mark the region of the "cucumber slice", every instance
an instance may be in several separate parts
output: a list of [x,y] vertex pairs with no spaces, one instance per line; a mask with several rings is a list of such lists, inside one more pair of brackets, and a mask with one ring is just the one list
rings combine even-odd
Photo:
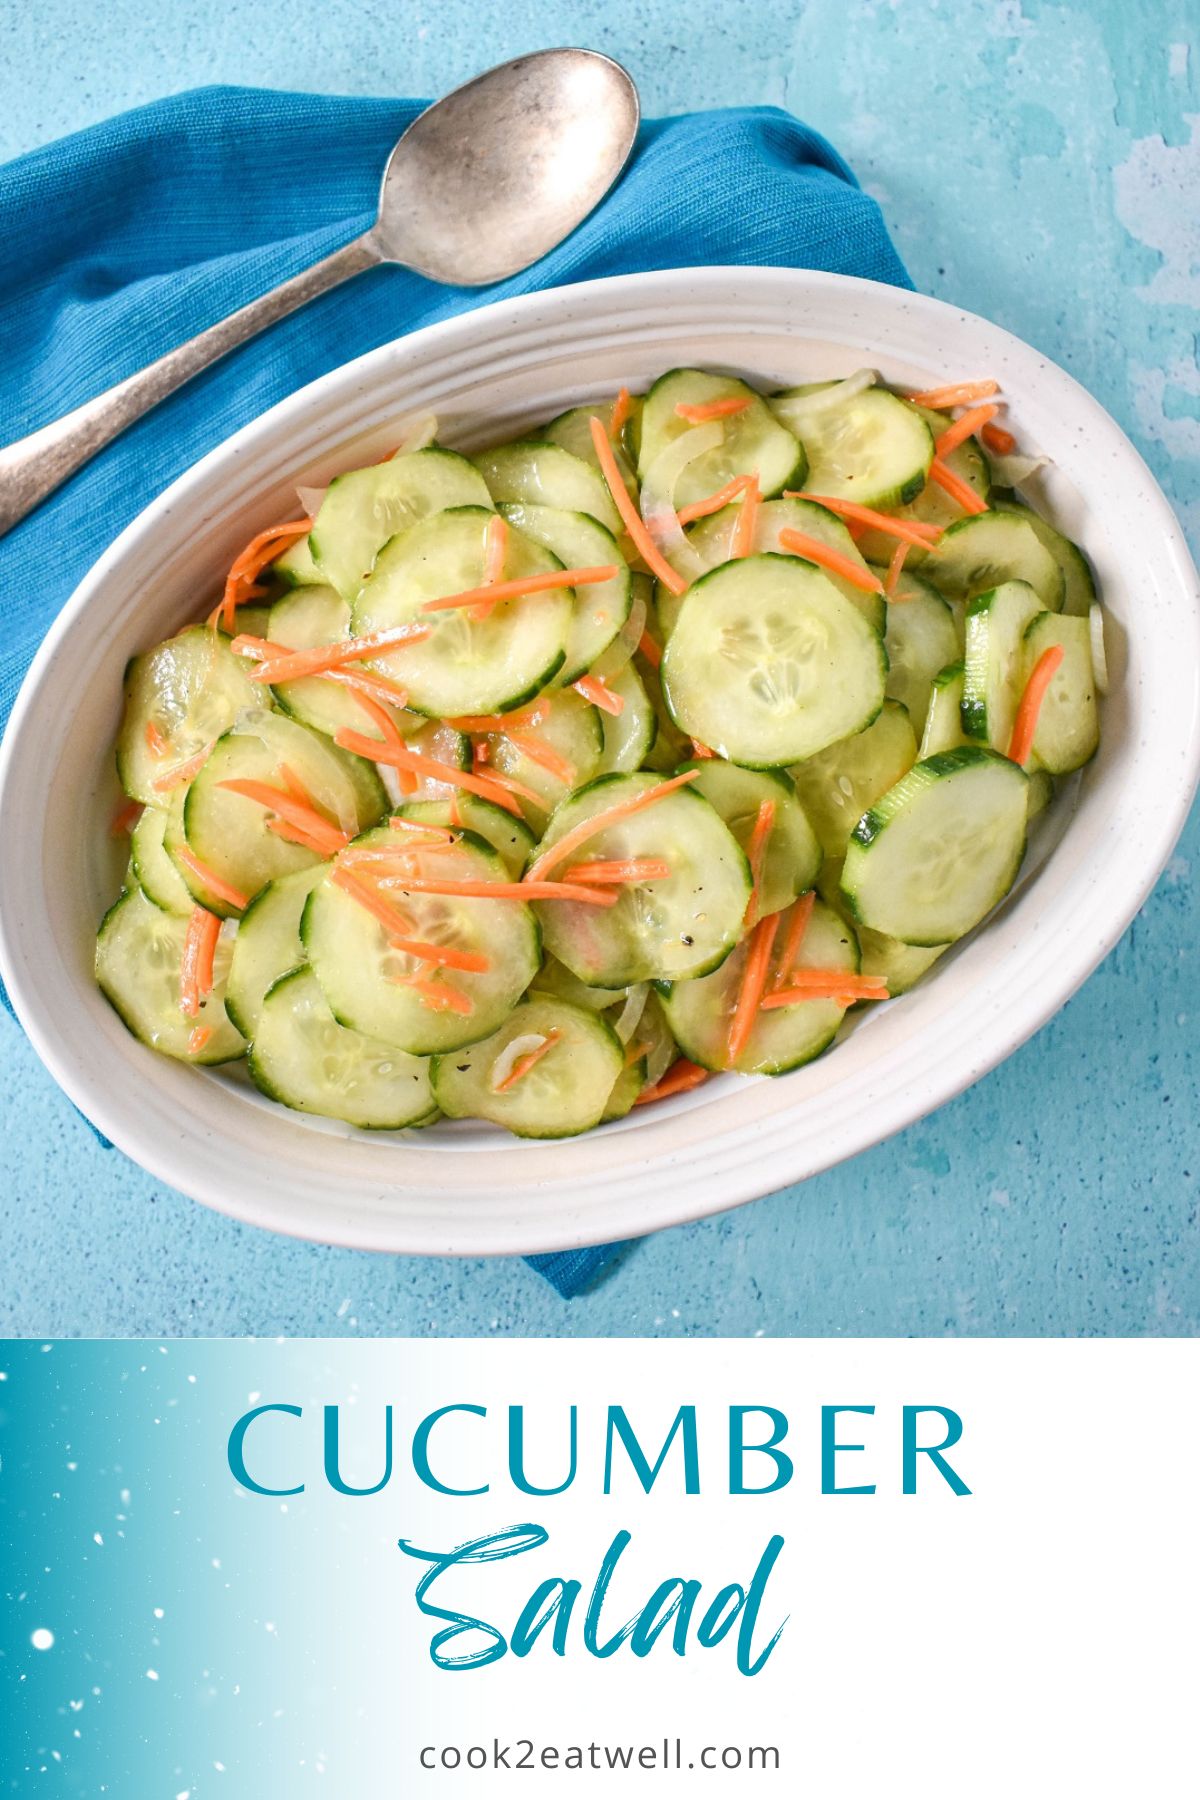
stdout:
[[745,409],[723,420],[723,442],[688,465],[679,477],[674,497],[678,508],[713,494],[736,476],[755,473],[763,496],[774,495],[790,483],[799,486],[805,478],[805,453],[795,434],[777,419],[762,398],[742,380],[691,369],[676,369],[656,381],[647,396],[641,417],[638,471],[642,481],[666,446],[692,427],[675,409],[680,404],[706,404],[727,399],[747,401]]
[[866,729],[831,746],[790,770],[802,805],[817,834],[822,851],[828,857],[843,857],[850,835],[861,816],[912,767],[918,752],[908,712],[900,703],[886,700],[877,718]]
[[909,581],[888,606],[885,643],[890,666],[886,694],[905,705],[912,721],[922,722],[927,716],[933,680],[940,670],[963,654],[957,622],[949,605],[928,584]]
[[[779,1075],[810,1061],[831,1044],[844,1016],[844,1009],[831,1000],[806,1000],[791,1006],[758,1013],[744,1052],[731,1064],[728,1057],[728,1033],[741,988],[748,945],[745,940],[716,972],[696,981],[676,984],[662,995],[666,1017],[683,1053],[701,1066],[715,1070],[733,1068],[744,1074]],[[854,931],[824,902],[817,900],[793,968],[813,967],[857,970],[859,959]],[[785,984],[779,961],[789,921],[781,919],[767,982],[768,987]]]
[[[591,433],[591,418],[596,415],[606,424],[611,418],[614,401],[607,401],[595,405],[572,408],[556,417],[543,428],[542,436],[600,471]],[[613,444],[614,456],[624,484],[631,495],[637,499],[637,480],[626,449],[629,427],[629,422]],[[642,403],[640,399],[634,401],[634,411],[640,413]]]
[[266,602],[259,604],[246,604],[238,607],[236,615],[238,635],[242,634],[266,637],[271,608]]
[[[517,899],[415,894],[396,889],[391,897],[412,921],[412,939],[485,955],[490,965],[486,972],[444,971],[438,981],[468,997],[471,1013],[433,1010],[408,982],[422,973],[422,962],[392,947],[376,918],[327,878],[317,884],[305,905],[300,934],[312,966],[338,1023],[416,1055],[428,1055],[473,1041],[497,1029],[525,990],[541,963],[538,925],[531,908]],[[430,856],[421,868],[430,877],[506,882],[510,874],[503,861],[483,840],[465,833],[455,856]],[[359,842],[395,848],[396,832],[386,827],[366,834]]]
[[270,566],[270,574],[284,586],[290,588],[313,585],[323,585],[326,579],[316,562],[312,552],[310,537],[306,536],[291,544]]
[[631,772],[640,768],[654,745],[657,729],[654,707],[634,664],[631,660],[606,679],[606,686],[624,702],[620,714],[601,713],[602,751],[597,774]]
[[856,928],[861,954],[861,973],[865,976],[880,976],[887,984],[889,997],[896,998],[911,990],[945,952],[947,946],[920,947],[908,944],[860,925]]
[[701,578],[689,591],[663,657],[662,684],[669,709],[679,727],[729,759],[750,767],[787,766],[868,725],[883,702],[887,663],[882,641],[869,623],[813,565],[792,557],[758,555],[725,565]]
[[620,517],[598,468],[555,443],[533,440],[523,440],[479,453],[474,460],[496,504],[536,505],[589,516],[615,535],[623,529]]
[[[724,959],[739,937],[750,892],[749,866],[742,849],[712,806],[699,795],[682,788],[598,832],[571,861],[658,857],[668,862],[673,872],[664,879],[622,886],[617,904],[608,909],[561,899],[536,903],[547,949],[586,984],[605,987],[621,987],[653,979],[684,979],[707,972]],[[655,774],[602,776],[569,798],[554,814],[541,848],[549,848],[573,827],[656,785]]]
[[170,808],[146,807],[133,828],[130,843],[132,876],[147,898],[164,911],[185,917],[194,909],[195,901],[164,844],[170,810],[181,814],[183,797],[180,793]]
[[[228,639],[204,626],[193,626],[131,661],[125,672],[125,711],[116,746],[117,773],[126,795],[147,805],[162,805],[165,793],[153,784],[205,748],[231,726],[240,710],[270,705],[270,698],[261,684],[251,682],[245,661],[231,652]],[[147,733],[160,736],[169,748],[165,754],[153,754]]]
[[964,735],[1006,754],[1025,680],[1024,633],[1041,609],[1037,593],[1026,582],[1013,580],[972,599],[967,611],[963,695],[961,712]]
[[1099,744],[1099,723],[1088,617],[1076,615],[1041,613],[1030,623],[1025,632],[1025,680],[1042,654],[1054,645],[1061,646],[1065,654],[1043,697],[1033,738],[1034,763],[1052,775],[1063,775],[1081,767],[1095,754]]
[[653,1087],[664,1075],[678,1056],[678,1046],[668,1024],[660,997],[653,989],[647,999],[634,1041],[646,1046],[646,1064],[645,1087]]
[[796,796],[795,786],[786,776],[775,771],[749,770],[715,757],[683,765],[699,772],[694,788],[715,808],[745,852],[748,848],[762,802],[769,801],[776,808],[759,879],[758,917],[782,910],[813,883],[821,862],[821,848],[816,834]]
[[[927,481],[920,494],[907,505],[885,509],[896,517],[945,528],[962,519],[961,505],[935,483]],[[992,487],[989,464],[976,439],[967,440],[942,459],[951,472],[967,483],[984,501],[988,500]],[[896,547],[896,538],[882,532],[867,528],[858,539],[859,547],[870,562],[886,565]],[[953,422],[949,415],[915,407],[935,439]],[[905,559],[906,572],[922,566],[928,559],[928,552],[916,545],[911,545]]]
[[[623,1068],[624,1049],[605,1019],[548,995],[523,1001],[491,1036],[462,1050],[434,1057],[432,1069],[433,1092],[444,1113],[451,1118],[481,1117],[523,1137],[554,1138],[576,1135],[597,1125]],[[547,1044],[551,1045],[529,1071],[504,1091],[497,1090],[522,1054]]]
[[881,387],[870,387],[840,402],[817,408],[805,403],[803,390],[788,390],[771,398],[771,407],[778,418],[798,435],[808,457],[807,487],[815,494],[853,501],[878,509],[900,506],[915,499],[924,486],[934,454],[932,434],[916,409]]
[[[487,511],[466,507],[442,511],[393,540],[379,556],[374,573],[353,610],[352,629],[356,636],[418,623],[432,626],[430,637],[374,659],[375,666],[402,682],[414,710],[438,717],[505,712],[538,694],[562,665],[575,602],[568,587],[499,603],[485,619],[473,619],[466,607],[434,614],[423,612],[424,602],[477,588],[483,582]],[[516,531],[510,531],[506,562],[509,580],[560,569],[558,558]]]
[[466,829],[481,839],[502,858],[511,879],[518,879],[533,852],[536,840],[533,833],[525,823],[492,802],[465,792],[457,791],[452,799],[405,803],[400,809],[401,815],[416,822],[445,828]]
[[487,747],[486,764],[540,797],[536,804],[523,794],[516,796],[526,821],[540,837],[552,812],[568,794],[599,774],[604,739],[598,710],[573,690],[545,690],[531,706],[518,713],[506,730],[481,734]]
[[1109,692],[1110,678],[1105,636],[1104,612],[1098,601],[1089,608],[1088,616],[1092,662],[1097,693],[1105,695]]
[[275,982],[306,960],[300,936],[300,922],[309,893],[326,872],[323,863],[271,882],[259,892],[240,920],[231,958],[225,1003],[229,1017],[246,1038],[254,1039],[265,997]]
[[1055,791],[1054,778],[1044,770],[1035,770],[1029,772],[1028,804],[1027,815],[1029,824],[1049,806],[1054,797]]
[[1062,611],[1071,616],[1086,616],[1098,597],[1094,576],[1084,551],[1032,508],[1021,507],[1010,501],[996,501],[996,510],[1017,515],[1028,523],[1061,569],[1064,584]]
[[[352,836],[375,822],[387,810],[387,796],[372,766],[332,745],[325,737],[277,713],[244,714],[237,728],[221,737],[190,787],[183,805],[182,826],[188,849],[219,876],[252,898],[267,882],[323,861],[318,853],[274,834],[267,824],[272,814],[258,802],[221,786],[230,779],[251,779],[282,788],[281,771],[285,766],[297,777],[319,811]],[[184,868],[180,872],[199,901],[228,916],[229,906],[197,890],[196,878]]]
[[[136,887],[120,897],[102,921],[97,940],[95,968],[98,985],[131,1033],[148,1047],[181,1060],[209,1065],[231,1061],[242,1054],[246,1045],[227,1016],[224,1003],[224,988],[232,948],[224,934],[218,941],[214,962],[214,985],[195,1016],[186,1015],[180,1007],[180,974],[187,930],[187,919],[161,910]],[[200,1051],[189,1053],[189,1039],[196,1026],[208,1027],[212,1035]]]
[[626,1116],[632,1109],[646,1085],[647,1058],[643,1056],[626,1066],[613,1086],[605,1106],[601,1122],[606,1123]]
[[922,760],[941,752],[957,748],[967,741],[962,730],[961,711],[964,683],[964,665],[960,659],[941,670],[932,683],[919,754]]
[[612,988],[589,985],[582,981],[554,956],[548,955],[531,984],[530,992],[554,995],[586,1010],[601,1014],[622,1006],[630,991],[628,987]]
[[634,667],[650,700],[655,728],[652,740],[643,757],[643,766],[658,771],[673,771],[681,761],[690,756],[693,748],[690,738],[680,731],[669,713],[663,691],[660,668],[639,652],[634,656]]
[[860,820],[849,843],[842,878],[842,895],[855,921],[906,943],[929,947],[954,942],[976,926],[1010,890],[1025,851],[1027,782],[1024,772],[1002,755],[974,744],[921,761]]
[[566,569],[616,565],[618,572],[609,582],[593,584],[576,592],[565,648],[565,661],[556,678],[559,685],[566,685],[585,673],[617,635],[629,615],[632,602],[631,574],[611,532],[585,513],[571,513],[545,506],[506,504],[499,508],[511,525],[552,553]]
[[[269,639],[292,649],[304,649],[337,642],[349,635],[351,614],[349,604],[328,584],[298,586],[271,607],[266,634]],[[351,690],[330,681],[311,676],[277,684],[271,690],[279,707],[293,718],[329,736],[344,728],[374,734],[375,728]]]
[[428,1059],[409,1055],[343,1026],[334,1017],[311,969],[299,966],[275,981],[263,1000],[248,1063],[250,1075],[265,1095],[295,1110],[336,1119],[366,1129],[397,1130],[427,1122],[436,1115]]
[[940,541],[937,554],[926,561],[926,575],[947,598],[966,601],[1013,579],[1025,582],[1037,592],[1040,609],[1061,611],[1065,583],[1061,568],[1026,518],[1010,513],[990,512],[962,519],[947,530]]
[[308,540],[323,579],[334,587],[345,600],[353,604],[375,567],[380,551],[397,534],[406,532],[421,520],[449,508],[476,507],[493,510],[485,481],[466,458],[439,447],[430,447],[368,468],[351,471],[334,479],[327,490]]

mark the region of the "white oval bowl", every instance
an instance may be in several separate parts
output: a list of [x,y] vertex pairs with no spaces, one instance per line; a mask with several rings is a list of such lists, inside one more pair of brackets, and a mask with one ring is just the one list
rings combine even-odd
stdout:
[[[99,1129],[154,1175],[206,1204],[262,1227],[332,1244],[418,1254],[498,1254],[572,1247],[640,1234],[721,1210],[800,1180],[874,1144],[945,1102],[997,1064],[1050,1018],[1117,942],[1164,866],[1189,811],[1200,761],[1200,596],[1184,537],[1152,475],[1115,423],[1070,376],[1007,332],[945,304],[883,285],[820,273],[733,267],[616,277],[498,303],[400,339],[322,378],[236,433],[152,503],[99,560],[56,621],[24,683],[0,760],[0,966],[22,1024],[53,1076]],[[1053,458],[1036,496],[1093,560],[1111,622],[1112,690],[1104,706],[1102,749],[1056,822],[1062,842],[981,931],[944,959],[926,984],[873,1014],[818,1062],[779,1080],[716,1079],[699,1090],[573,1141],[522,1143],[490,1128],[438,1126],[397,1140],[287,1113],[229,1075],[199,1073],[142,1048],[104,1002],[92,979],[93,932],[116,887],[108,825],[115,796],[111,751],[127,657],[177,629],[217,590],[233,554],[264,521],[294,512],[296,481],[313,484],[387,446],[403,416],[432,407],[446,442],[467,449],[682,363],[722,368],[779,385],[875,366],[887,381],[923,387],[986,373],[1001,379],[1022,444]]]

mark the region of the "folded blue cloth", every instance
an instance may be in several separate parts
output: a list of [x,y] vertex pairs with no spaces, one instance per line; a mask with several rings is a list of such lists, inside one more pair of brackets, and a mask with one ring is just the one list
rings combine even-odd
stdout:
[[[131,112],[0,168],[0,239],[6,246],[6,277],[0,288],[0,443],[50,421],[364,230],[371,222],[380,173],[391,144],[424,104],[213,88],[192,92]],[[488,291],[444,288],[399,268],[376,270],[316,302],[203,375],[129,431],[0,543],[5,629],[0,645],[0,728],[6,723],[19,683],[48,625],[94,559],[154,495],[242,424],[316,376],[400,334],[495,299],[573,281],[652,268],[734,262],[816,268],[910,286],[876,207],[830,144],[799,121],[774,109],[740,109],[648,122],[622,183],[572,238],[532,269]],[[528,1259],[566,1298],[590,1284],[623,1246]]]

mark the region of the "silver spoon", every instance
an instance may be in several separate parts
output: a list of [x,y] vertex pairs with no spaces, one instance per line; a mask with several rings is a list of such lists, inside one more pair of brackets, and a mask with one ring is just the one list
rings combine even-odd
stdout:
[[543,257],[582,222],[617,179],[632,149],[639,121],[638,90],[623,67],[595,51],[566,48],[537,52],[496,67],[450,93],[415,119],[394,146],[384,173],[377,218],[369,231],[58,420],[0,450],[0,535],[7,531],[124,429],[202,370],[267,327],[343,281],[380,263],[400,263],[439,283],[477,287],[503,280]]

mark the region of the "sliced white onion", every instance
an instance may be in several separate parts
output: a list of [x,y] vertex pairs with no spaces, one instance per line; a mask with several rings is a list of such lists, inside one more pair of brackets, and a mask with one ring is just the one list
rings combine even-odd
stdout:
[[397,456],[411,454],[427,447],[436,439],[438,428],[438,417],[430,410],[416,415],[401,428],[401,436],[391,461]]
[[1109,692],[1109,677],[1105,638],[1103,609],[1098,602],[1094,602],[1089,609],[1089,623],[1090,643],[1093,671],[1097,691],[1103,696]]
[[622,1044],[629,1045],[640,1022],[648,999],[649,987],[648,983],[639,983],[630,988],[622,1011],[614,1026],[615,1031]]
[[1016,489],[1039,469],[1050,465],[1051,459],[1042,455],[1031,455],[1015,452],[1005,455],[987,451],[987,458],[993,480],[999,486]]
[[771,406],[790,427],[797,428],[803,420],[812,418],[829,409],[839,407],[876,384],[877,372],[871,369],[863,368],[842,379],[803,395],[791,395],[772,399]]
[[617,635],[593,663],[591,672],[602,680],[609,680],[628,664],[641,639],[646,627],[648,611],[645,599],[639,595],[633,601],[628,616]]
[[490,1084],[492,1092],[498,1092],[512,1073],[516,1063],[523,1056],[542,1047],[547,1040],[544,1033],[527,1033],[515,1036],[498,1055],[492,1066]]
[[648,470],[641,489],[641,513],[647,528],[659,549],[679,574],[693,580],[707,572],[707,566],[690,544],[679,521],[674,504],[675,491],[680,475],[698,457],[718,447],[724,440],[724,430],[719,421],[689,428],[665,447]]
[[300,505],[305,516],[315,520],[327,491],[325,487],[318,488],[309,486],[299,485],[296,490]]

